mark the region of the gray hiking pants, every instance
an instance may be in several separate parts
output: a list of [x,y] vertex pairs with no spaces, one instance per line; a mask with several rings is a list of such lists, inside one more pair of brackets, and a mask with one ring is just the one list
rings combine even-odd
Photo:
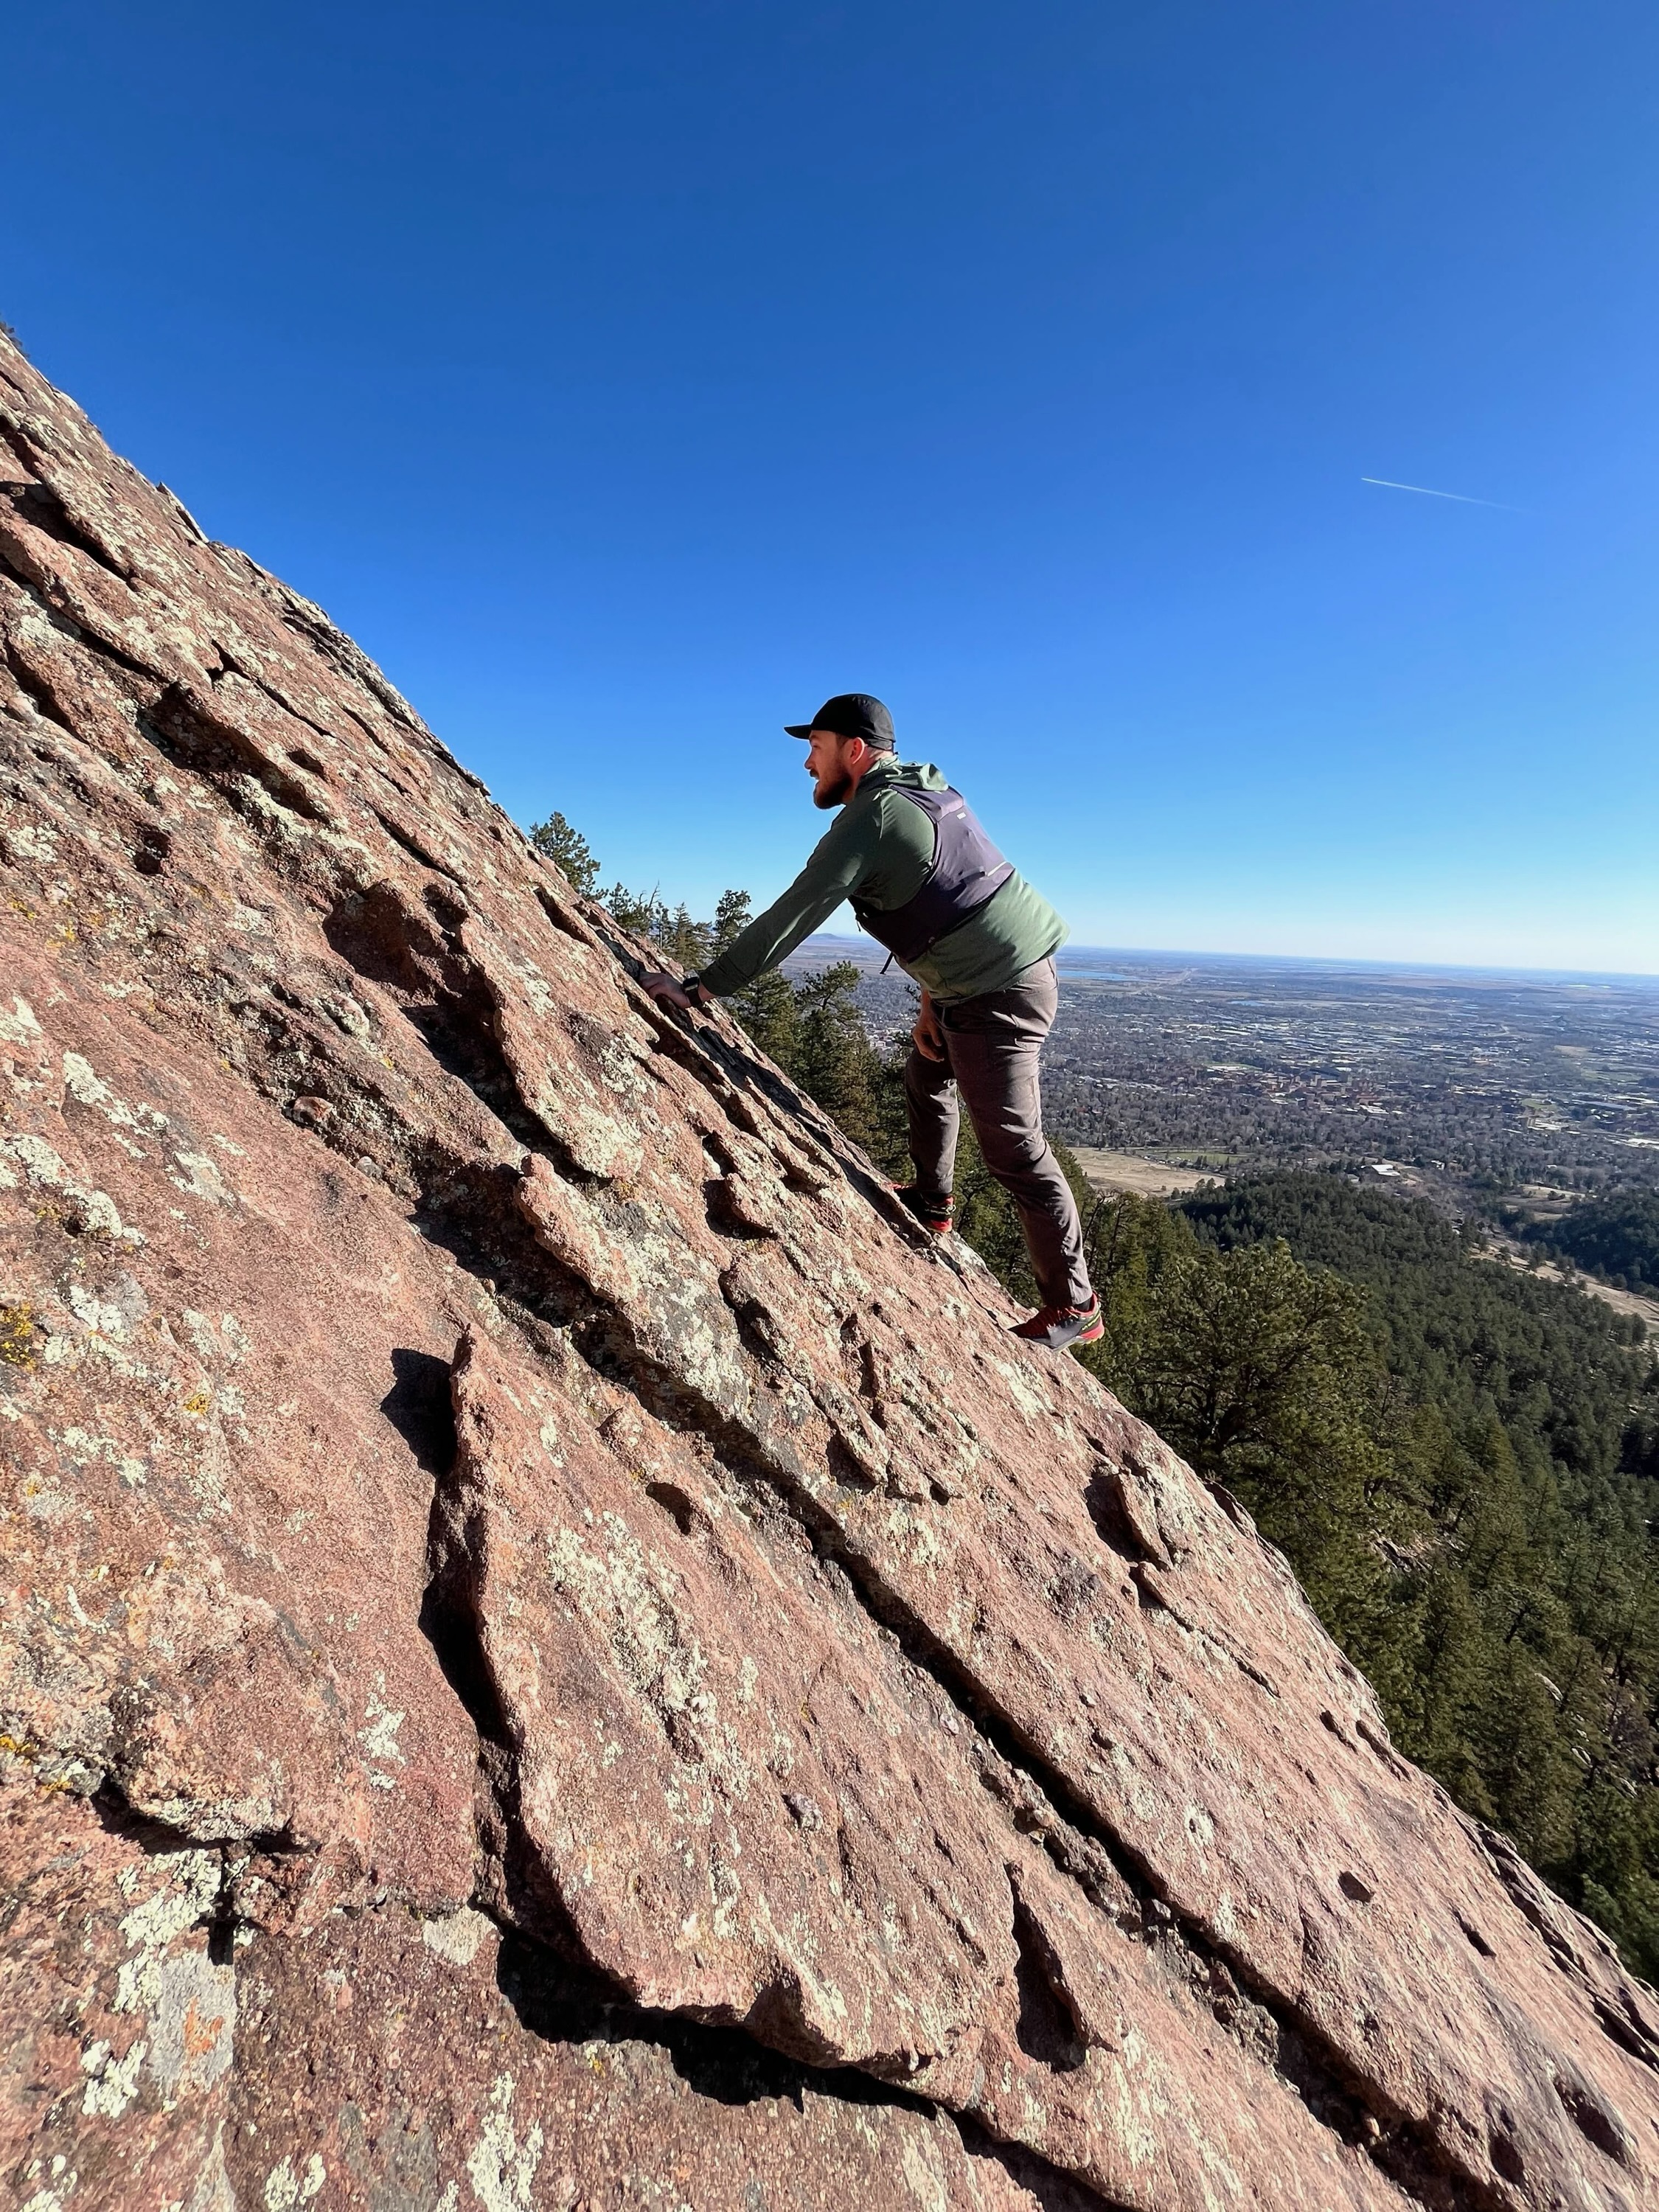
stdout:
[[1025,969],[1008,988],[937,1008],[945,1035],[948,1059],[930,1060],[913,1046],[905,1074],[910,1149],[921,1196],[944,1199],[951,1191],[961,1101],[965,1102],[987,1168],[1015,1201],[1042,1304],[1081,1307],[1093,1296],[1084,1262],[1081,1226],[1075,1200],[1042,1132],[1038,1054],[1058,1009],[1057,980],[1052,957]]

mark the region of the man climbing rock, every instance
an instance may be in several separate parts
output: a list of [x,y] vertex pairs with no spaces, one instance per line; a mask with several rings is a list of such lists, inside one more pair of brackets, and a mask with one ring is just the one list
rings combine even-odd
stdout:
[[898,1194],[915,1217],[937,1235],[950,1231],[960,1099],[966,1103],[988,1169],[1015,1201],[1042,1305],[1012,1333],[1054,1351],[1102,1336],[1101,1310],[1085,1269],[1078,1206],[1042,1128],[1038,1055],[1058,1006],[1054,953],[1067,934],[1061,919],[992,845],[964,801],[933,766],[898,762],[890,714],[878,699],[856,693],[830,698],[809,724],[785,727],[805,743],[816,807],[842,810],[793,885],[702,972],[679,983],[662,970],[646,975],[646,988],[684,1008],[732,994],[780,962],[848,899],[861,927],[885,946],[922,991],[905,1079],[910,1145],[917,1180]]

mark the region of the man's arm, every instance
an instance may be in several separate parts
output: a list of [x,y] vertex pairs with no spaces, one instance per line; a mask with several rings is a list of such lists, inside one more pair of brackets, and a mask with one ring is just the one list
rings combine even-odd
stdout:
[[747,926],[727,949],[709,963],[697,980],[713,997],[727,997],[780,962],[857,890],[868,869],[878,827],[876,808],[846,811],[818,843],[798,878],[775,903]]

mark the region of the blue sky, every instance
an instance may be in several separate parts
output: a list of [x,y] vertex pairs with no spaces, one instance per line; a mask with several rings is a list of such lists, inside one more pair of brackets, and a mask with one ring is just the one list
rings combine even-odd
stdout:
[[[9,19],[0,314],[125,453],[350,629],[520,820],[559,806],[588,832],[607,873],[705,908],[728,882],[775,891],[820,827],[782,723],[846,687],[887,697],[906,753],[937,759],[1086,943],[1659,971],[1659,11],[1640,0],[1135,0],[1135,4],[606,0],[606,5],[97,5],[67,3]],[[1472,506],[1364,485],[1372,475],[1499,503]]]

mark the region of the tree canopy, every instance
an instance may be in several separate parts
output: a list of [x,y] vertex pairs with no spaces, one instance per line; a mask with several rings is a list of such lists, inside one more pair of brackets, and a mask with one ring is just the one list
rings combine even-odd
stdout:
[[1578,1267],[1632,1291],[1659,1297],[1659,1191],[1632,1189],[1586,1198],[1554,1220],[1534,1220],[1517,1224],[1519,1234],[1553,1255],[1567,1259]]
[[532,825],[528,833],[532,843],[556,864],[576,891],[586,896],[595,894],[599,866],[585,838],[570,824],[561,812],[554,811],[546,820]]

